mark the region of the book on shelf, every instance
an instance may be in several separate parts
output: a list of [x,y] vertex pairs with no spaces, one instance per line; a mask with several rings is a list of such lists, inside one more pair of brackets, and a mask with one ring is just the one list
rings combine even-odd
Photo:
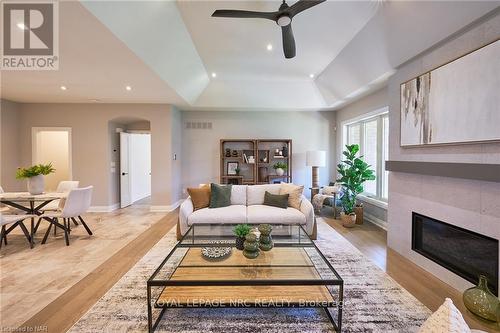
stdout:
[[243,158],[245,163],[248,163],[248,159],[245,152],[244,154],[243,152]]

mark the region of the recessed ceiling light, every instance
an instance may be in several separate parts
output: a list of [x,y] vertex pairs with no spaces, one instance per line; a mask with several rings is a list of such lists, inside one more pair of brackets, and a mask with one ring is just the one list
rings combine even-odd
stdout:
[[68,89],[67,88],[66,86],[61,86],[60,89],[64,91]]
[[131,91],[132,90],[131,86],[127,86],[124,88],[128,91]]
[[90,99],[90,101],[94,103],[98,103],[100,101],[97,99]]
[[311,79],[314,78],[314,74],[310,74],[309,76]]
[[267,50],[270,51],[273,49],[273,45],[271,44],[267,44]]
[[27,27],[23,24],[25,23],[20,23],[22,22],[18,23],[17,22],[17,27],[22,30],[27,30]]
[[214,72],[211,73],[212,78],[216,78],[217,76],[218,75]]

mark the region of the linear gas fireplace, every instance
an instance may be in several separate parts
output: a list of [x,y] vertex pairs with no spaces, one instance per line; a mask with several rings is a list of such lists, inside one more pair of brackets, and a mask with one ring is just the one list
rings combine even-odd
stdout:
[[444,267],[472,283],[477,284],[479,275],[482,274],[488,277],[489,286],[493,293],[498,296],[499,244],[498,240],[437,220],[414,212],[412,214],[412,249],[422,255]]

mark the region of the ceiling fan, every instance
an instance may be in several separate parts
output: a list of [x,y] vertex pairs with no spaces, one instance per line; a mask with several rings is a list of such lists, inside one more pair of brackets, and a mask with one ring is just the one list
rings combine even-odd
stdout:
[[293,17],[301,12],[327,0],[299,0],[290,7],[284,0],[277,11],[273,12],[263,12],[239,10],[216,10],[211,17],[244,18],[259,18],[268,19],[276,22],[281,27],[282,31],[283,48],[285,57],[288,58],[293,58],[296,54],[295,42],[291,26],[291,24]]

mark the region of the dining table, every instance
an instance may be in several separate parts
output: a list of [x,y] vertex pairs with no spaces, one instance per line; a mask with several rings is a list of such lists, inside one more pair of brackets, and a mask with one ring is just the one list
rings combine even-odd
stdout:
[[[43,209],[46,205],[55,200],[60,200],[66,198],[67,193],[59,192],[48,192],[40,194],[31,194],[28,192],[5,192],[0,194],[0,203],[12,207],[21,211],[28,216],[32,214],[29,235],[27,229],[22,220],[15,223],[6,230],[6,235],[19,225],[30,242],[30,247],[34,248],[34,237],[41,222],[40,218],[35,226],[35,218],[43,214]],[[52,222],[49,218],[41,217],[44,219],[52,223]]]

